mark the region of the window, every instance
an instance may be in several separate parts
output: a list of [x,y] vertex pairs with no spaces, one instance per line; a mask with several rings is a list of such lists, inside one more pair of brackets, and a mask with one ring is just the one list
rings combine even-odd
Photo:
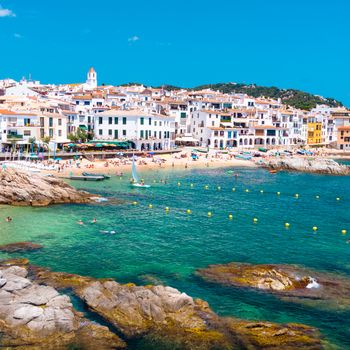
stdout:
[[[123,117],[123,125],[126,125],[127,123],[127,118],[125,117]],[[123,132],[124,132],[124,131],[123,130]]]
[[112,136],[112,129],[109,129],[108,131],[108,135],[111,136]]
[[159,139],[161,139],[161,131],[159,131]]
[[53,119],[51,116],[49,119],[49,127],[53,127]]
[[118,119],[120,118],[116,117],[114,119],[114,124],[118,124],[119,120]]
[[144,125],[144,117],[141,117],[140,120],[140,124],[143,125]]
[[[126,130],[123,130],[122,132],[124,137],[125,135],[126,137]],[[125,117],[125,119],[126,119],[126,118]]]
[[118,139],[118,130],[114,130],[114,139]]
[[84,105],[90,105],[90,101],[84,101]]
[[154,124],[154,126],[157,126],[157,121],[155,121]]
[[103,117],[99,117],[99,125],[103,124]]
[[24,136],[31,136],[31,134],[30,130],[24,130]]
[[144,138],[144,132],[142,129],[140,132],[140,138]]
[[152,125],[152,118],[149,118],[149,125]]
[[159,125],[160,126],[162,126],[162,122],[160,120]]
[[155,130],[154,132],[154,138],[158,137],[157,136],[157,132]]
[[51,127],[49,130],[49,137],[53,137],[53,130]]
[[58,126],[62,126],[62,119],[58,119]]
[[58,130],[58,136],[61,137],[62,135],[62,130]]
[[108,119],[108,124],[111,125],[113,121],[113,119],[114,118],[110,117]]
[[103,135],[103,130],[101,129],[99,129],[99,134],[100,136]]

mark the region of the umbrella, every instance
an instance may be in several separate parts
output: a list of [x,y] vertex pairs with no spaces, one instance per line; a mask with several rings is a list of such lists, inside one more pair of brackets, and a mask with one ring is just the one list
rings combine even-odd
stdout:
[[68,146],[69,147],[71,148],[76,146],[77,145],[73,143],[69,143]]
[[103,147],[103,144],[99,143],[96,143],[95,146],[96,147],[100,148]]

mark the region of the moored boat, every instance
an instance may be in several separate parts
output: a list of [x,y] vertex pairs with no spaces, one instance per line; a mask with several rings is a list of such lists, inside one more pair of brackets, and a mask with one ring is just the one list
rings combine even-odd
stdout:
[[81,174],[84,176],[96,177],[94,176],[101,176],[105,178],[106,179],[110,179],[111,177],[111,176],[104,174],[95,173],[97,174],[92,173],[84,172]]
[[96,175],[92,176],[88,176],[80,175],[82,176],[77,176],[71,175],[73,176],[65,177],[65,179],[72,180],[89,181],[101,181],[105,180],[105,177],[103,176],[98,176]]

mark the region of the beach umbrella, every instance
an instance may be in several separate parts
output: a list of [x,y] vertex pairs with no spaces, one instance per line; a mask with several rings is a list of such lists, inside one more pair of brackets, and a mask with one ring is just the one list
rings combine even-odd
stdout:
[[103,146],[103,144],[101,143],[97,143],[96,142],[95,147],[102,148]]
[[71,148],[76,146],[77,145],[73,143],[69,143],[68,146],[69,147]]

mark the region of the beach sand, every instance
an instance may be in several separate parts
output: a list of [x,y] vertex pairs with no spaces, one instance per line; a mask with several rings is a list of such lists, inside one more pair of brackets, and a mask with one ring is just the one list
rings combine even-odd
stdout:
[[[136,162],[138,169],[149,170],[170,168],[179,169],[226,167],[257,167],[254,161],[235,159],[234,157],[225,154],[217,156],[211,154],[206,157],[206,154],[200,154],[198,160],[192,160],[190,152],[186,152],[186,157],[181,158],[179,154],[166,154],[159,156],[155,156],[151,158],[143,157],[138,157]],[[117,175],[120,173],[131,172],[132,161],[131,158],[121,158],[123,159],[113,158],[115,159],[98,160],[90,161],[86,159],[82,159],[77,162],[61,161],[60,164],[60,171],[48,171],[56,176],[63,177],[67,177],[71,175],[80,175],[84,172],[95,173],[101,173],[111,175]]]

